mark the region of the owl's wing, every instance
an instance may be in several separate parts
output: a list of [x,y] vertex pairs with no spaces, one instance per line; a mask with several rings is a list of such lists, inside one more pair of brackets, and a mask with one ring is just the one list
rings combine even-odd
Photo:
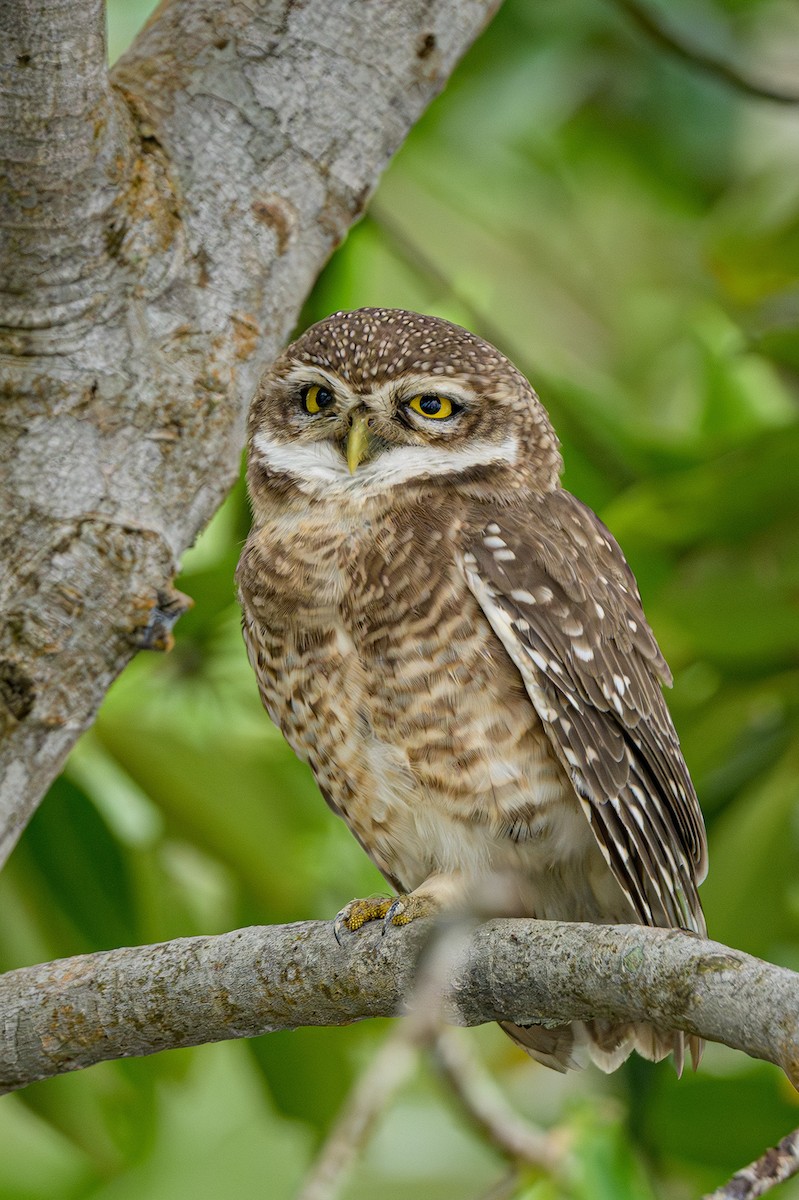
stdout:
[[704,935],[705,925],[696,885],[706,874],[706,838],[701,812],[662,693],[660,680],[671,684],[671,675],[643,614],[636,582],[616,541],[596,515],[563,489],[538,497],[522,516],[517,510],[481,506],[479,519],[464,547],[462,565],[469,587],[523,678],[524,685],[556,753],[569,774],[601,851],[643,924],[689,928]]

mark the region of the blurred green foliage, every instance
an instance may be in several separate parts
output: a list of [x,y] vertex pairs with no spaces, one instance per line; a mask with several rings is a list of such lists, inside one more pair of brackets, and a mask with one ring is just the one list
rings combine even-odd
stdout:
[[[799,420],[799,113],[743,98],[650,45],[609,0],[508,1],[387,171],[368,215],[334,257],[305,306],[303,325],[337,308],[376,304],[435,312],[465,324],[499,344],[535,382],[563,440],[567,485],[600,512],[624,546],[676,680],[670,704],[709,821],[711,873],[702,893],[714,937],[799,969]],[[262,714],[239,635],[231,576],[249,520],[241,483],[185,560],[180,586],[196,599],[169,657],[140,656],[112,690],[95,728],[83,739],[0,878],[0,964],[6,968],[90,950],[268,922],[332,915],[351,896],[381,889],[383,883]],[[0,1129],[0,1200],[287,1198],[384,1025],[373,1023],[345,1029],[313,1030],[99,1066],[4,1099]],[[608,1081],[593,1071],[561,1078],[531,1064],[491,1028],[470,1034],[522,1112],[567,1127],[578,1165],[568,1185],[531,1177],[519,1186],[526,1200],[640,1200],[698,1195],[799,1123],[798,1097],[777,1070],[710,1046],[700,1072],[677,1082],[669,1066],[632,1062]],[[386,1116],[347,1193],[348,1200],[457,1200],[481,1195],[504,1170],[496,1154],[460,1124],[435,1081],[424,1070]],[[662,12],[718,53],[738,54],[754,75],[782,77],[799,50],[795,8],[772,0],[725,0],[697,6],[684,2]],[[148,12],[147,0],[112,0],[111,55],[116,55]]]

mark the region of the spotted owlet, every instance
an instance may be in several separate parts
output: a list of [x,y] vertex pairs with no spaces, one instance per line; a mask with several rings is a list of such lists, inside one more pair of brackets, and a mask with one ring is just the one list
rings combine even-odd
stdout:
[[[343,311],[313,326],[286,350],[262,379],[250,415],[248,477],[254,521],[238,570],[246,643],[265,707],[299,757],[309,763],[326,801],[342,818],[400,897],[355,901],[340,913],[339,925],[354,930],[371,918],[399,924],[425,913],[497,894],[497,910],[546,919],[641,924],[706,931],[696,887],[706,872],[706,841],[701,813],[660,688],[670,673],[643,614],[635,580],[614,538],[598,518],[558,483],[563,461],[548,416],[525,377],[493,346],[445,320],[398,310]],[[594,1021],[553,1028],[502,1026],[536,1058],[560,1070],[574,1064],[578,1042],[608,1071],[635,1049],[656,1060],[672,1051],[681,1070],[685,1043],[679,1032]]]

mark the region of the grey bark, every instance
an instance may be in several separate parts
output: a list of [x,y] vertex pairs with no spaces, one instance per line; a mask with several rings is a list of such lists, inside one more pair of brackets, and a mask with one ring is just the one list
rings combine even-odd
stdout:
[[102,0],[5,0],[0,7],[0,741],[0,865],[79,734],[90,723],[109,684],[141,645],[163,647],[185,601],[170,590],[180,556],[215,510],[235,477],[243,439],[245,409],[258,375],[285,339],[322,264],[362,211],[384,165],[496,7],[499,0],[263,0],[168,0],[108,78]]
[[[156,945],[93,954],[13,971],[1,977],[0,1092],[104,1060],[311,1025],[342,1025],[361,1018],[397,1015],[414,992],[418,957],[430,933],[430,922],[420,921],[398,932],[369,928],[337,945],[330,922],[247,928],[221,936],[187,938]],[[799,975],[683,932],[639,927],[501,920],[479,926],[452,955],[441,982],[443,1019],[470,1026],[502,1018],[521,1023],[557,1024],[574,1019],[648,1020],[731,1046],[781,1066],[795,1083],[799,1080]]]

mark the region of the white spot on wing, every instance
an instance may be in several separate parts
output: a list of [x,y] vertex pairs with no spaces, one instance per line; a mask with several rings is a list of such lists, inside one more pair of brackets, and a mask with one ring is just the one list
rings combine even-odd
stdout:
[[642,832],[645,832],[645,822],[643,813],[637,807],[633,806],[630,809],[631,814],[637,825],[638,825]]
[[467,583],[480,604],[489,622],[521,673],[526,690],[535,709],[542,721],[549,723],[556,721],[559,715],[540,686],[537,676],[530,668],[528,649],[523,646],[507,612],[497,601],[496,597],[469,560],[468,556],[464,555],[463,562]]

